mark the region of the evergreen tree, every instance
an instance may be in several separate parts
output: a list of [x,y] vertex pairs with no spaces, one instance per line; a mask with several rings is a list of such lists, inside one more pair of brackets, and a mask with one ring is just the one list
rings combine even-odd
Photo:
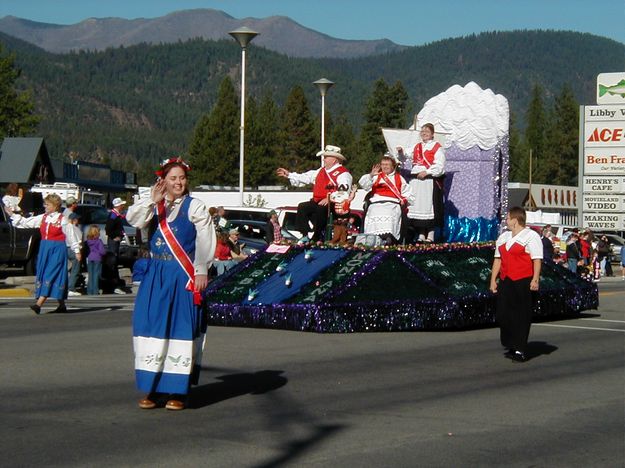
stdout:
[[389,116],[388,127],[393,128],[406,128],[406,120],[408,113],[408,94],[401,81],[397,81],[389,90],[389,97],[388,101],[389,109]]
[[528,149],[532,151],[532,181],[538,183],[543,183],[547,176],[545,160],[546,156],[545,151],[546,147],[545,143],[547,119],[547,114],[544,104],[544,90],[540,84],[535,84],[532,90],[532,95],[526,116],[527,116],[527,125],[525,135],[525,142]]
[[374,84],[374,89],[367,101],[364,114],[365,120],[359,139],[359,154],[353,165],[355,173],[362,173],[369,172],[372,166],[387,150],[381,129],[382,127],[395,128],[405,128],[408,96],[401,82],[389,87],[383,79],[378,79]]
[[278,163],[276,156],[279,146],[279,110],[271,96],[267,94],[262,99],[261,104],[257,105],[254,99],[250,98],[246,107],[246,164],[245,177],[246,185],[254,187],[261,185],[274,185],[278,182],[275,173]]
[[239,109],[237,96],[230,77],[226,77],[221,82],[216,103],[210,115],[202,117],[196,128],[189,147],[190,161],[194,169],[191,173],[192,183],[197,184],[226,185],[237,186],[239,178]]
[[522,140],[521,135],[517,127],[515,114],[511,110],[510,114],[509,133],[509,150],[510,160],[509,181],[514,182],[528,182],[529,168],[529,156],[527,148]]
[[549,142],[556,157],[557,164],[556,177],[551,183],[559,185],[577,185],[578,177],[579,145],[579,104],[575,98],[571,87],[566,83],[562,88],[560,94],[555,98],[554,107],[554,129],[553,136]]
[[357,174],[352,169],[354,166],[354,161],[357,160],[358,148],[357,140],[351,125],[346,115],[341,113],[334,123],[331,118],[326,120],[333,122],[326,134],[326,140],[331,144],[341,147],[342,151],[346,158],[345,166],[349,168],[354,177],[354,184],[358,180]]
[[33,101],[29,92],[18,92],[16,88],[16,82],[21,72],[14,65],[14,55],[3,55],[2,45],[0,43],[0,141],[5,137],[9,137],[26,136],[34,132],[40,120],[39,116],[35,115]]
[[[299,172],[311,169],[311,165],[319,148],[320,144],[316,130],[315,123],[302,88],[296,85],[291,91],[288,96],[282,112],[281,149],[279,155],[284,167],[290,168],[288,170]],[[315,163],[312,167],[318,167]]]

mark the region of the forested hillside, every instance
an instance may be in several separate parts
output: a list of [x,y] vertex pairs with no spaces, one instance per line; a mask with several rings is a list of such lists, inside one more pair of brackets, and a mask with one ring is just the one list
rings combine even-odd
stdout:
[[[0,36],[4,49],[14,53],[16,66],[22,70],[19,86],[33,90],[37,110],[42,116],[38,134],[45,137],[53,157],[66,157],[71,153],[80,159],[110,161],[125,169],[138,170],[137,160],[146,168],[167,155],[187,152],[194,129],[204,114],[209,113],[216,101],[218,88],[224,77],[230,77],[237,89],[240,83],[240,48],[232,41],[211,41],[197,40],[157,46],[140,45],[97,52],[84,52],[61,55],[51,54],[9,36]],[[520,31],[489,33],[441,41],[395,53],[357,59],[295,59],[253,46],[247,50],[247,93],[260,101],[268,97],[281,107],[294,87],[301,86],[313,116],[319,116],[321,99],[312,82],[324,76],[336,83],[325,100],[330,121],[346,120],[358,135],[364,122],[365,104],[376,80],[381,78],[392,84],[400,81],[409,96],[404,125],[408,125],[426,100],[457,83],[463,85],[471,81],[507,97],[519,128],[525,128],[525,117],[534,85],[541,85],[548,103],[567,84],[579,103],[594,104],[596,74],[625,69],[625,45],[605,38],[572,32]]]

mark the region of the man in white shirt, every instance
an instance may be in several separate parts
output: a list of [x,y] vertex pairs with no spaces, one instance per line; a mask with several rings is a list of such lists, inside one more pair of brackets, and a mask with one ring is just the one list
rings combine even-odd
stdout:
[[[323,167],[300,174],[281,168],[277,169],[277,176],[288,178],[292,186],[298,187],[313,184],[313,198],[298,205],[296,224],[296,228],[303,236],[300,242],[310,241],[315,242],[321,240],[324,229],[327,223],[328,215],[331,208],[329,198],[330,193],[337,191],[348,191],[352,183],[352,177],[348,170],[342,164],[346,159],[338,146],[328,145],[317,156],[323,156]],[[307,239],[310,228],[309,223],[312,223],[313,234],[311,239]]]

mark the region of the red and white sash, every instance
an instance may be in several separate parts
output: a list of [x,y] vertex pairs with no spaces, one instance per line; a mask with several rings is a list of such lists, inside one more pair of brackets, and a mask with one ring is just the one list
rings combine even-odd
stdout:
[[164,240],[175,258],[183,270],[187,275],[189,279],[185,287],[186,290],[193,292],[193,301],[195,305],[200,305],[202,301],[202,296],[200,292],[195,290],[195,269],[188,255],[184,250],[171,230],[166,219],[165,200],[162,200],[158,203],[157,208],[159,227],[163,235]]
[[[401,204],[404,204],[406,200],[401,194],[401,192],[397,187],[384,172],[380,172],[379,177],[384,181],[395,197],[399,200]],[[399,178],[397,172],[395,175],[397,180],[401,182]]]

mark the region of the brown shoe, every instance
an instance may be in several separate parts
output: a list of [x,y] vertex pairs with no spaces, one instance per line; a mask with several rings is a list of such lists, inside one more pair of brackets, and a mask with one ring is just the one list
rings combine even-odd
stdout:
[[150,399],[149,395],[139,401],[139,407],[142,409],[153,409],[157,407],[156,403]]
[[179,400],[171,399],[169,400],[168,400],[165,407],[167,410],[171,410],[176,411],[183,410],[185,407],[185,403]]

